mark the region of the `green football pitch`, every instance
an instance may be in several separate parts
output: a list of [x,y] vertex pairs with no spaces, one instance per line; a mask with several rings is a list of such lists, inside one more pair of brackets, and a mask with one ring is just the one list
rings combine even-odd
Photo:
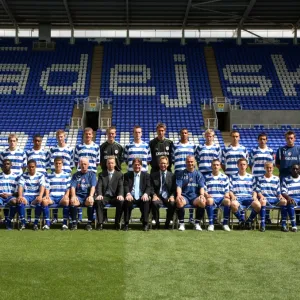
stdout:
[[0,274],[0,299],[300,299],[300,279],[299,275],[300,265],[299,254],[300,234],[279,232],[276,228],[262,233],[258,231],[233,231],[228,233],[218,230],[212,233],[189,230],[183,232],[162,230],[145,232],[140,231],[140,225],[132,225],[133,229],[128,232],[109,230],[87,232],[83,230],[63,232],[56,228],[46,232],[26,230],[21,232],[0,230],[1,269]]

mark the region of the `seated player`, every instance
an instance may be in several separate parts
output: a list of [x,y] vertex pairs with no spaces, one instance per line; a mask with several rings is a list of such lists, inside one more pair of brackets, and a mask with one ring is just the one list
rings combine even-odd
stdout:
[[175,176],[172,172],[168,171],[169,161],[168,156],[161,156],[159,159],[159,167],[160,171],[152,173],[150,177],[151,177],[151,185],[153,189],[153,193],[151,206],[153,217],[155,221],[157,230],[160,227],[159,221],[160,217],[159,212],[160,207],[164,205],[168,208],[167,211],[166,221],[165,225],[165,229],[168,229],[176,208],[175,202],[176,184],[176,180]]
[[14,174],[11,169],[12,165],[10,160],[5,158],[2,162],[1,170],[2,168],[2,173],[0,173],[0,205],[4,205],[8,207],[10,206],[11,213],[10,211],[10,217],[9,214],[9,208],[5,209],[4,208],[5,222],[7,230],[11,229],[11,220],[14,216],[16,212],[16,191],[18,175]]
[[133,170],[128,172],[124,175],[124,193],[125,197],[124,206],[124,231],[128,231],[129,227],[128,226],[131,214],[132,208],[134,204],[140,208],[141,214],[141,218],[143,225],[143,231],[148,231],[148,224],[150,204],[150,196],[152,192],[150,181],[150,175],[146,172],[142,171],[143,162],[141,158],[134,158],[132,162],[132,166]]
[[88,222],[85,228],[88,232],[92,230],[91,224],[93,220],[93,213],[94,197],[95,189],[97,182],[96,176],[95,172],[88,170],[89,166],[89,162],[88,158],[81,157],[79,163],[80,167],[80,171],[77,171],[72,177],[71,183],[69,208],[72,221],[72,225],[71,230],[77,230],[77,209],[80,205],[83,206],[87,206]]
[[[255,197],[256,193],[254,195],[254,190],[255,186],[254,177],[250,174],[246,172],[248,165],[246,158],[240,158],[237,162],[238,169],[238,173],[231,176],[230,181],[230,188],[231,208],[234,214],[239,221],[239,226],[244,228],[245,220],[244,209],[249,207],[252,203],[253,200],[257,200],[256,201],[253,207],[254,208],[258,201]],[[249,230],[255,216],[252,212],[246,223],[247,230],[248,228]]]
[[102,230],[104,221],[104,209],[106,204],[111,204],[116,206],[115,217],[115,229],[118,230],[120,229],[120,222],[121,218],[124,199],[123,176],[122,172],[115,170],[116,164],[116,160],[115,156],[108,156],[106,159],[106,170],[99,174],[98,182],[96,188],[96,193],[95,206],[97,217],[97,230]]
[[300,205],[300,178],[299,174],[300,168],[299,164],[293,164],[291,168],[291,175],[287,177],[284,177],[282,183],[282,196],[285,198],[286,202],[286,209],[283,209],[284,213],[282,217],[282,225],[283,231],[287,231],[289,230],[284,228],[286,220],[287,215],[288,213],[291,223],[293,232],[297,232],[297,228],[295,218],[295,211],[294,206],[296,206]]
[[[177,174],[176,178],[177,194],[176,201],[176,205],[178,209],[179,228],[180,232],[185,230],[184,220],[184,216],[185,212],[184,208],[187,204],[192,205],[196,208],[196,213],[195,224],[194,226],[195,230],[202,231],[200,224],[200,220],[202,219],[204,214],[204,210],[206,206],[212,206],[213,203],[210,199],[206,200],[204,196],[204,189],[205,185],[204,178],[200,172],[200,171],[195,170],[195,163],[196,165],[195,157],[189,154],[186,158],[186,168]],[[209,226],[209,230],[213,230],[213,228]],[[213,212],[213,208],[211,211]]]
[[265,232],[266,214],[266,205],[277,206],[281,206],[281,212],[283,223],[282,231],[287,231],[286,222],[286,207],[287,201],[282,197],[280,187],[280,180],[278,176],[273,175],[274,165],[273,167],[273,162],[270,161],[265,163],[265,175],[256,178],[256,185],[255,189],[259,203],[257,204],[258,212],[260,209],[261,224],[260,231]]
[[[214,204],[218,207],[223,206],[224,210],[223,215],[224,213],[223,222],[223,229],[226,231],[230,231],[228,224],[229,217],[230,211],[230,205],[231,203],[229,193],[229,178],[224,174],[220,172],[221,168],[221,163],[219,159],[213,159],[211,163],[212,167],[212,172],[210,175],[206,175],[206,197],[208,202]],[[207,206],[207,212],[209,220],[209,226],[213,228],[213,215],[212,211],[213,209],[213,205],[209,205],[211,206]]]
[[69,216],[69,199],[70,179],[70,174],[63,171],[63,159],[60,157],[55,157],[54,162],[55,169],[53,173],[47,175],[47,184],[45,196],[42,203],[44,216],[46,223],[42,229],[46,230],[50,229],[50,223],[49,206],[54,204],[59,205],[63,207],[63,221],[62,230],[67,230],[68,228],[67,224]]
[[46,185],[44,174],[37,172],[36,167],[36,160],[28,160],[27,166],[28,172],[23,173],[20,177],[18,183],[18,188],[17,209],[21,221],[21,225],[20,230],[25,229],[25,205],[31,205],[35,206],[35,218],[33,230],[38,230],[38,226],[39,218],[42,212],[42,205],[43,197]]

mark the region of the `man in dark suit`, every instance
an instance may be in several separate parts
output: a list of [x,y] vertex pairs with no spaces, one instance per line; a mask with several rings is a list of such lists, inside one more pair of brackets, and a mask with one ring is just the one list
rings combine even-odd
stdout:
[[132,163],[133,171],[134,172],[130,171],[124,175],[124,192],[125,196],[124,207],[124,222],[125,220],[124,230],[127,231],[132,208],[133,204],[139,206],[142,216],[141,218],[143,223],[143,230],[148,232],[148,224],[150,204],[150,196],[152,192],[150,181],[150,176],[148,173],[141,171],[142,167],[142,160],[139,158],[135,158]]
[[117,230],[120,229],[120,222],[124,200],[123,193],[124,195],[123,182],[123,174],[120,172],[115,170],[116,161],[114,156],[108,156],[106,164],[107,168],[108,169],[99,174],[98,181],[96,188],[96,193],[95,206],[97,217],[97,230],[102,230],[104,221],[104,208],[106,204],[111,204],[116,206],[115,221],[115,227]]
[[153,193],[151,207],[154,221],[156,222],[156,229],[159,229],[160,224],[159,221],[159,211],[160,207],[164,205],[168,208],[165,226],[165,230],[169,228],[170,221],[172,220],[176,207],[175,198],[176,186],[176,182],[175,175],[168,171],[169,161],[167,156],[161,156],[159,160],[159,165],[160,171],[151,174],[151,184],[153,189]]

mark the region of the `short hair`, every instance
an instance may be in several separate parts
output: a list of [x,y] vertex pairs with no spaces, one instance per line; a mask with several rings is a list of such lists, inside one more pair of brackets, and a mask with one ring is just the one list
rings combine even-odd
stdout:
[[27,162],[27,166],[28,166],[33,163],[34,165],[35,163],[35,167],[37,165],[36,160],[32,159],[31,159]]
[[219,162],[221,165],[221,161],[218,159],[214,159],[211,161],[211,165],[215,162]]
[[134,133],[135,129],[139,129],[140,128],[142,132],[142,127],[140,125],[136,125],[133,127],[133,131]]
[[61,134],[64,134],[65,136],[65,131],[62,129],[60,129],[56,131],[56,137]]
[[11,165],[11,160],[7,158],[5,158],[2,162],[3,166],[5,164],[3,163],[9,162]]
[[296,135],[294,131],[290,130],[289,130],[285,133],[285,137],[290,135],[294,135],[295,138],[296,136]]
[[263,132],[259,134],[257,139],[259,140],[260,138],[265,136],[267,140],[268,138],[268,137],[266,133]]
[[94,132],[92,131],[94,130],[90,127],[87,127],[84,129],[84,133],[90,131]]
[[300,164],[298,163],[294,163],[293,165],[292,163],[291,170],[294,166],[298,166],[299,168]]
[[108,134],[110,130],[115,130],[116,132],[116,127],[115,126],[111,126],[106,129],[106,134]]
[[265,168],[267,165],[271,165],[274,166],[274,163],[270,161],[266,161],[264,164]]
[[137,157],[138,158],[134,158],[132,162],[132,164],[133,166],[135,162],[138,162],[141,166],[142,164],[142,159]]
[[207,135],[207,134],[211,134],[215,135],[215,133],[213,129],[207,129],[204,134]]
[[230,136],[231,136],[236,133],[238,133],[240,135],[239,131],[235,130],[233,130],[230,132]]
[[85,160],[89,163],[89,159],[86,157],[81,157],[79,161],[79,163],[80,163]]
[[193,155],[187,155],[186,160],[186,162],[189,158],[193,158],[195,161],[195,156]]
[[186,128],[181,128],[180,131],[180,135],[184,130],[188,131],[188,129]]
[[107,156],[106,160],[109,161],[107,160],[112,160],[116,161],[116,160],[115,156],[111,155],[109,156]]
[[63,158],[61,157],[55,157],[54,162],[55,164],[56,161],[60,161],[63,162]]
[[16,141],[18,141],[18,138],[16,134],[9,134],[8,139],[9,142],[11,138],[16,138]]
[[238,164],[243,161],[245,161],[248,165],[248,162],[246,158],[240,158],[239,160],[238,158],[237,164]]
[[168,165],[169,164],[169,160],[167,156],[160,156],[159,160],[159,164],[163,158],[164,159],[167,160]]
[[156,126],[156,130],[160,129],[158,128],[164,128],[162,129],[166,130],[166,126],[165,123],[159,122]]
[[36,140],[34,139],[39,138],[43,139],[43,138],[40,134],[36,134],[33,136],[33,140]]

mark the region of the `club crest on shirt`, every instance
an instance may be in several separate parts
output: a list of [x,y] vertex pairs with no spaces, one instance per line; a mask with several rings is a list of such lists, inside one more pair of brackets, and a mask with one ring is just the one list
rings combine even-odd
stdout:
[[167,145],[166,150],[169,150],[169,146],[168,147]]
[[114,154],[118,154],[118,150],[113,151],[116,153]]
[[287,155],[290,156],[293,154],[290,152],[288,152]]

